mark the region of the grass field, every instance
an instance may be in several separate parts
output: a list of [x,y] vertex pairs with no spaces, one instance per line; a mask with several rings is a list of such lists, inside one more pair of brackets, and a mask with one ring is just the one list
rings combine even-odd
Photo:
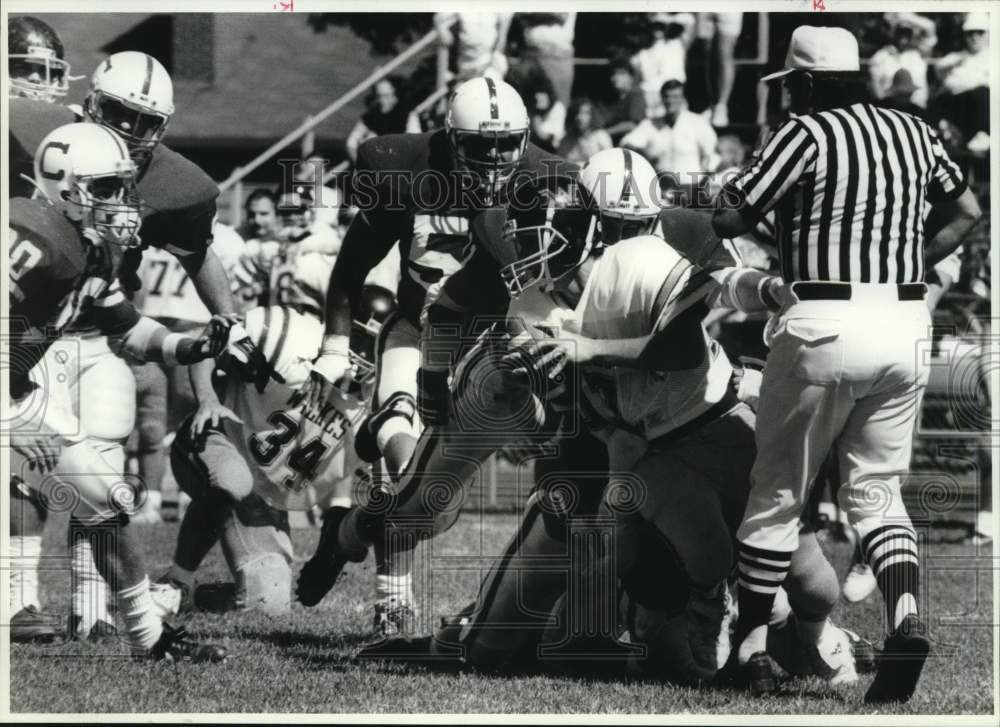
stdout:
[[[861,703],[870,675],[849,691],[837,694],[813,678],[790,682],[779,696],[760,702],[733,690],[680,688],[656,683],[632,683],[546,676],[488,677],[472,674],[443,674],[421,668],[354,663],[351,655],[370,635],[370,598],[374,565],[370,562],[349,568],[333,593],[314,610],[295,607],[290,615],[275,620],[259,614],[195,614],[187,620],[191,632],[224,644],[235,654],[225,666],[155,666],[130,662],[118,645],[13,646],[11,657],[10,707],[13,712],[76,712],[423,713],[434,712],[499,713],[806,713],[829,714],[874,713]],[[936,656],[929,661],[918,693],[909,704],[882,713],[943,714],[991,714],[994,702],[991,549],[962,544],[963,529],[940,527],[929,532],[924,585]],[[465,560],[448,556],[498,554],[517,523],[514,515],[469,513],[434,545],[435,571],[432,594],[423,605],[429,620],[456,611],[473,597],[480,577],[473,565],[485,565],[489,558]],[[833,617],[840,623],[874,640],[882,628],[878,595],[858,605],[839,605]],[[176,525],[146,526],[143,539],[154,576],[168,567]],[[47,571],[42,578],[47,609],[67,609],[66,574]],[[224,561],[216,550],[199,574],[199,583],[226,578]],[[292,531],[299,557],[309,554],[319,532],[313,529]],[[846,571],[850,547],[834,543],[827,548],[841,575]],[[63,536],[55,529],[47,535],[47,552],[56,553]]]

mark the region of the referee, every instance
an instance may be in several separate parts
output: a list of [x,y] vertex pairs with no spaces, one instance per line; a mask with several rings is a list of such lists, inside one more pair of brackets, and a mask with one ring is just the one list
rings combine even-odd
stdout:
[[[751,494],[739,533],[739,622],[736,635],[740,676],[755,693],[769,692],[776,687],[772,663],[766,653],[767,625],[776,591],[782,583],[798,541],[798,521],[819,467],[835,446],[844,483],[839,498],[861,540],[885,601],[888,633],[876,676],[864,699],[869,704],[909,700],[930,648],[926,627],[917,614],[919,568],[916,536],[901,499],[899,475],[909,468],[914,427],[928,371],[917,355],[917,341],[929,336],[930,319],[925,302],[924,271],[954,250],[980,214],[978,203],[932,129],[914,116],[852,100],[860,67],[857,40],[841,28],[798,27],[793,34],[784,69],[762,80],[782,79],[791,101],[791,115],[744,171],[724,188],[713,221],[718,235],[730,239],[749,232],[764,214],[775,211],[781,277],[739,270],[727,288],[730,303],[749,311],[766,307],[776,312],[767,333],[770,352],[761,387]],[[822,639],[821,627],[802,637],[814,646]],[[926,223],[932,205],[940,222],[933,230]]]

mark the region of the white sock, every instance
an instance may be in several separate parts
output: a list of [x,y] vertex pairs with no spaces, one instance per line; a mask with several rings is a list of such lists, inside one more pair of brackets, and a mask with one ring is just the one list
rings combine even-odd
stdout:
[[143,505],[143,509],[159,513],[162,505],[162,493],[158,490],[148,490],[146,493],[146,499]]
[[11,576],[11,615],[29,606],[40,610],[38,571],[41,554],[42,535],[33,536],[10,536],[10,554],[14,560]]
[[895,619],[893,626],[893,630],[897,629],[904,618],[908,615],[913,614],[917,614],[917,603],[915,597],[909,593],[904,593],[898,599],[894,609]]
[[739,646],[738,657],[738,663],[741,665],[746,664],[754,653],[761,651],[766,651],[768,630],[768,626],[765,624],[756,627],[748,634]]
[[85,539],[79,539],[71,546],[72,587],[72,613],[79,617],[79,633],[86,635],[98,620],[114,623],[108,613],[108,591],[106,583],[96,568],[90,542]]
[[390,575],[376,574],[376,596],[377,600],[395,599],[409,603],[413,601],[412,592],[412,578],[411,574],[399,575],[398,576]]
[[161,620],[154,615],[152,599],[149,590],[149,578],[144,576],[142,580],[134,586],[121,590],[117,594],[119,609],[125,623],[127,637],[134,654],[144,654],[156,644],[162,633],[163,626]]

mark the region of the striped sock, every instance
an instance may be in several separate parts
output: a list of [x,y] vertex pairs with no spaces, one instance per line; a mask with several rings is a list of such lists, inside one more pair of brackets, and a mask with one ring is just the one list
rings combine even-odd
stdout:
[[917,613],[917,596],[919,585],[919,565],[916,535],[911,527],[900,525],[888,525],[873,530],[864,537],[863,546],[866,558],[874,573],[885,602],[886,614],[893,631],[907,615]]
[[740,665],[746,663],[753,654],[759,651],[766,651],[767,628],[776,594],[787,574],[791,558],[791,552],[771,551],[753,547],[741,542],[738,547],[739,556],[738,573],[738,592],[739,614],[735,640],[739,647],[738,656]]

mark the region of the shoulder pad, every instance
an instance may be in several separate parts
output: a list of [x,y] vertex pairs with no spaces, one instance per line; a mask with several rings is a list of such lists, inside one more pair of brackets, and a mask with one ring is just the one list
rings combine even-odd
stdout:
[[429,152],[431,145],[431,138],[436,132],[426,132],[418,134],[389,134],[372,138],[362,143],[358,151],[356,170],[385,170],[420,171],[428,166]]
[[722,267],[738,264],[714,231],[711,211],[682,208],[669,208],[661,212],[658,232],[670,246],[692,262],[709,271]]
[[163,144],[159,144],[154,151],[148,167],[143,173],[138,183],[138,190],[145,204],[159,211],[173,211],[210,203],[220,194],[218,187],[212,179],[195,164],[182,155],[170,149]]
[[17,229],[23,237],[27,237],[44,252],[54,257],[61,257],[73,262],[78,262],[82,271],[86,261],[86,249],[76,228],[60,213],[45,201],[37,199],[15,198],[10,200],[10,226]]
[[579,165],[542,149],[529,141],[522,161],[521,168],[542,175],[553,175],[560,174],[575,177],[579,171]]

